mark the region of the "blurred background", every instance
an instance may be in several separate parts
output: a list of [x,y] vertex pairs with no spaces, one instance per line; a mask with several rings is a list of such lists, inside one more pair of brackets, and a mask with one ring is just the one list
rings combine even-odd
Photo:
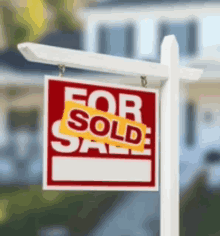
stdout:
[[[181,82],[180,91],[180,200],[180,235],[220,236],[218,209],[220,205],[220,80],[220,34],[218,30],[220,19],[220,2],[214,0],[208,1],[195,0],[190,1],[154,0],[57,0],[0,0],[0,234],[9,236],[14,234],[48,236],[80,235],[129,236],[138,235],[159,236],[160,228],[160,192],[155,192],[68,192],[42,191],[43,119],[43,107],[44,75],[59,75],[58,67],[26,61],[16,48],[18,43],[30,41],[55,46],[96,52],[156,62],[160,62],[160,46],[164,36],[174,33],[179,44],[181,66],[185,66],[205,69],[199,82],[191,83]],[[67,69],[64,76],[110,82],[137,85],[132,77],[122,77],[74,69]],[[154,88],[160,88],[156,81],[148,86]]]

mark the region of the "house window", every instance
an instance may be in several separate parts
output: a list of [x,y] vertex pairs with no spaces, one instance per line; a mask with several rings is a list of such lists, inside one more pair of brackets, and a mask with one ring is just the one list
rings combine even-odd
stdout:
[[215,164],[220,162],[220,155],[219,151],[213,150],[211,152],[210,150],[207,154],[205,159],[206,163],[211,164]]
[[187,105],[186,110],[186,143],[188,147],[190,147],[194,145],[195,143],[196,124],[196,107],[194,103],[193,102],[189,102]]
[[36,131],[38,128],[38,122],[39,114],[38,110],[34,109],[28,110],[21,110],[13,109],[9,111],[8,116],[8,126],[10,131],[15,131],[21,129],[19,128],[24,128],[29,130],[32,131]]
[[159,36],[160,34],[159,41],[159,45],[158,52],[160,52],[160,48],[162,41],[164,37],[171,34],[175,35],[179,45],[180,55],[181,56],[192,56],[196,54],[198,45],[197,34],[197,23],[193,21],[186,23],[172,23],[166,22],[162,23],[159,27]]
[[116,56],[127,57],[133,57],[134,55],[134,41],[135,30],[133,25],[130,24],[123,27],[122,26],[118,26],[102,25],[98,30],[98,41],[97,39],[98,45],[98,52],[103,54],[107,54]]
[[211,111],[206,111],[204,114],[204,119],[203,119],[205,123],[209,124],[210,123],[214,120],[213,116],[214,117]]
[[125,56],[131,58],[134,56],[134,52],[135,38],[134,40],[135,33],[135,29],[133,25],[128,25],[125,29]]

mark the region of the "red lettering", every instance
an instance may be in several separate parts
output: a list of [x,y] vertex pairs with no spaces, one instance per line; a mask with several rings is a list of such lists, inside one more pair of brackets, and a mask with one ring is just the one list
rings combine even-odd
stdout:
[[[125,139],[126,142],[134,144],[139,144],[141,140],[141,131],[138,127],[134,127],[129,125],[127,127],[127,131]],[[132,131],[135,131],[137,135],[136,139],[132,139],[131,137]]]
[[[139,145],[142,139],[142,132],[140,128],[131,125],[127,125],[126,130],[126,134],[122,135],[117,134],[119,125],[120,127],[120,122],[116,120],[114,120],[111,122],[105,117],[97,115],[90,118],[90,115],[85,111],[78,109],[73,109],[69,114],[70,119],[67,122],[68,125],[70,129],[80,132],[89,131],[88,128],[89,127],[91,134],[95,135],[99,137],[105,137],[109,135],[111,140],[114,140],[119,142],[123,141],[128,144]],[[101,123],[103,127],[102,128],[98,128],[96,124]],[[133,137],[132,133],[134,133],[136,137]]]
[[84,111],[76,109],[75,109],[70,112],[70,118],[73,120],[69,121],[68,120],[68,124],[71,129],[79,131],[84,131],[88,128],[88,124],[86,120],[84,120],[89,118],[89,115]]
[[[102,137],[107,135],[109,132],[110,128],[110,124],[108,120],[104,117],[98,116],[96,116],[92,118],[90,122],[90,129],[92,133],[98,136],[102,136]],[[96,123],[98,122],[100,121],[104,124],[104,128],[100,131],[101,130],[97,130]]]
[[114,120],[112,123],[112,130],[110,138],[113,139],[123,141],[124,139],[124,137],[122,136],[117,135],[117,130],[118,124],[119,122]]

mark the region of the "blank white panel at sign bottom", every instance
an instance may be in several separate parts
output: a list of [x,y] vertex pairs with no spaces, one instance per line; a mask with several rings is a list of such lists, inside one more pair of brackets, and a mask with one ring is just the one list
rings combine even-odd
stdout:
[[85,158],[53,157],[52,179],[55,181],[111,181],[134,182],[151,182],[151,160],[137,160],[115,159],[91,158]]

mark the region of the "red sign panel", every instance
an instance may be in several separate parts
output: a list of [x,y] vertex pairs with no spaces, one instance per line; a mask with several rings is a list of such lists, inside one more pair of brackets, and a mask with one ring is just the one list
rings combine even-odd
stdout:
[[[58,78],[60,77],[45,77],[45,102],[44,159],[44,165],[43,188],[47,190],[101,190],[158,191],[158,107],[158,94],[156,90],[143,88],[130,87],[122,85],[115,85],[108,83],[101,83],[92,81]],[[63,115],[66,101],[71,101],[125,118],[146,125],[147,129],[145,137],[145,144],[143,152],[136,151],[93,141],[60,133],[60,125]]]

